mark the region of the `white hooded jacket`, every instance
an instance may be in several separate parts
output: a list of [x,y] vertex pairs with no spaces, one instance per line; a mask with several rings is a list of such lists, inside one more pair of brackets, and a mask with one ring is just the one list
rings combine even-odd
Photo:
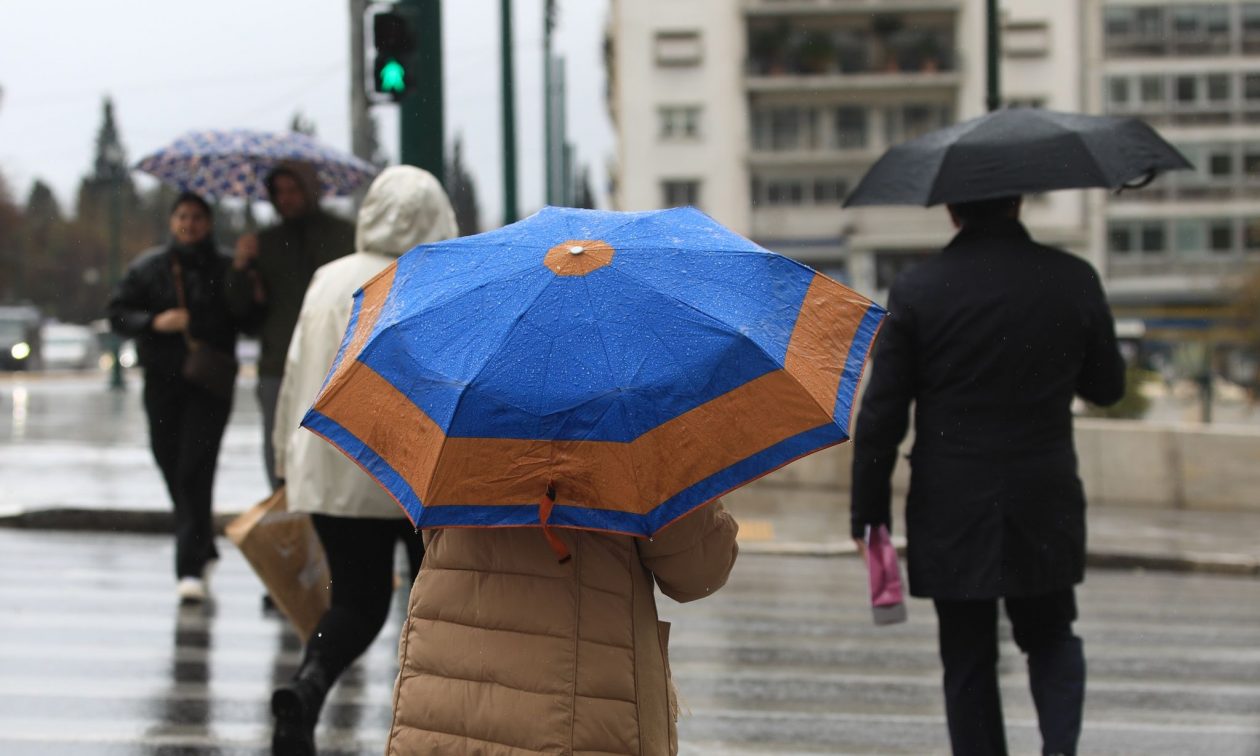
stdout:
[[288,350],[275,418],[274,443],[276,474],[285,479],[289,510],[346,517],[391,518],[404,516],[402,509],[360,468],[318,435],[299,427],[300,421],[315,399],[336,356],[351,316],[354,293],[361,285],[413,247],[458,236],[454,213],[443,188],[429,172],[410,166],[393,166],[382,172],[372,184],[359,211],[356,235],[356,252],[327,264],[316,270],[304,297],[299,318]]

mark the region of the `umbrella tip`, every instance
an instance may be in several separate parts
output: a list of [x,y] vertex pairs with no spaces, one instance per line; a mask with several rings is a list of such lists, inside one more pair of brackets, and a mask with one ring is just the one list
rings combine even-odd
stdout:
[[578,255],[583,254],[585,250],[583,246],[578,245],[574,245],[569,247],[567,251],[572,255]]

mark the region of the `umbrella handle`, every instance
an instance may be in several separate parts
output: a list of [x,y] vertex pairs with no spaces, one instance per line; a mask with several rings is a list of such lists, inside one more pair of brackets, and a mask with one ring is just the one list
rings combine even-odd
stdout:
[[549,483],[545,492],[539,502],[539,518],[543,534],[558,559],[559,563],[565,563],[571,558],[571,554],[561,539],[551,531],[548,523],[556,500],[554,484]]
[[1157,174],[1156,170],[1148,170],[1143,176],[1134,181],[1131,181],[1123,184],[1115,190],[1115,194],[1119,195],[1123,190],[1128,189],[1134,190],[1143,188],[1148,185],[1156,178]]

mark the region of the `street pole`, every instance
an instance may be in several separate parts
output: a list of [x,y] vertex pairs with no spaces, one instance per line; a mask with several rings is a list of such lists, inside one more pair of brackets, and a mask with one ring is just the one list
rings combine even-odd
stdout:
[[544,117],[544,158],[545,200],[547,205],[556,205],[555,192],[555,168],[553,95],[552,82],[552,36],[555,20],[555,0],[546,0],[544,10],[543,59]]
[[[123,188],[126,167],[117,159],[112,166],[109,182],[109,247],[108,280],[111,291],[117,286],[121,276],[121,196]],[[122,390],[124,386],[122,367],[120,362],[121,340],[117,333],[111,332],[110,347],[112,358],[109,387],[114,390]]]
[[501,0],[501,53],[502,69],[501,74],[502,96],[503,134],[504,226],[519,219],[517,204],[516,183],[516,147],[515,124],[512,43],[511,0]]
[[366,75],[364,29],[364,18],[367,8],[367,0],[349,0],[350,26],[350,110],[351,145],[352,154],[361,159],[368,161],[373,159],[368,123],[369,104],[366,89]]
[[444,116],[441,14],[441,0],[401,0],[395,6],[416,21],[411,26],[416,32],[414,59],[416,72],[415,83],[399,103],[400,127],[400,163],[424,168],[445,184],[444,143]]
[[1000,108],[1001,104],[1000,93],[1000,69],[999,65],[1001,52],[1000,39],[998,0],[987,0],[986,25],[987,49],[987,88],[986,105],[989,112],[994,111]]

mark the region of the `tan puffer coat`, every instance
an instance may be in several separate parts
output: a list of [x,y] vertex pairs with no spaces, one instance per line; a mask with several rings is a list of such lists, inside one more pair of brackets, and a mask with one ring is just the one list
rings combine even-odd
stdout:
[[667,663],[668,623],[658,622],[652,578],[667,596],[683,602],[702,598],[723,586],[737,556],[736,523],[717,501],[679,520],[651,540],[589,532],[557,530],[573,557],[561,565],[539,529],[438,529],[429,535],[425,561],[411,593],[408,619],[403,631],[388,753],[392,755],[507,756],[570,754],[577,756],[658,756],[677,753],[677,707]]

